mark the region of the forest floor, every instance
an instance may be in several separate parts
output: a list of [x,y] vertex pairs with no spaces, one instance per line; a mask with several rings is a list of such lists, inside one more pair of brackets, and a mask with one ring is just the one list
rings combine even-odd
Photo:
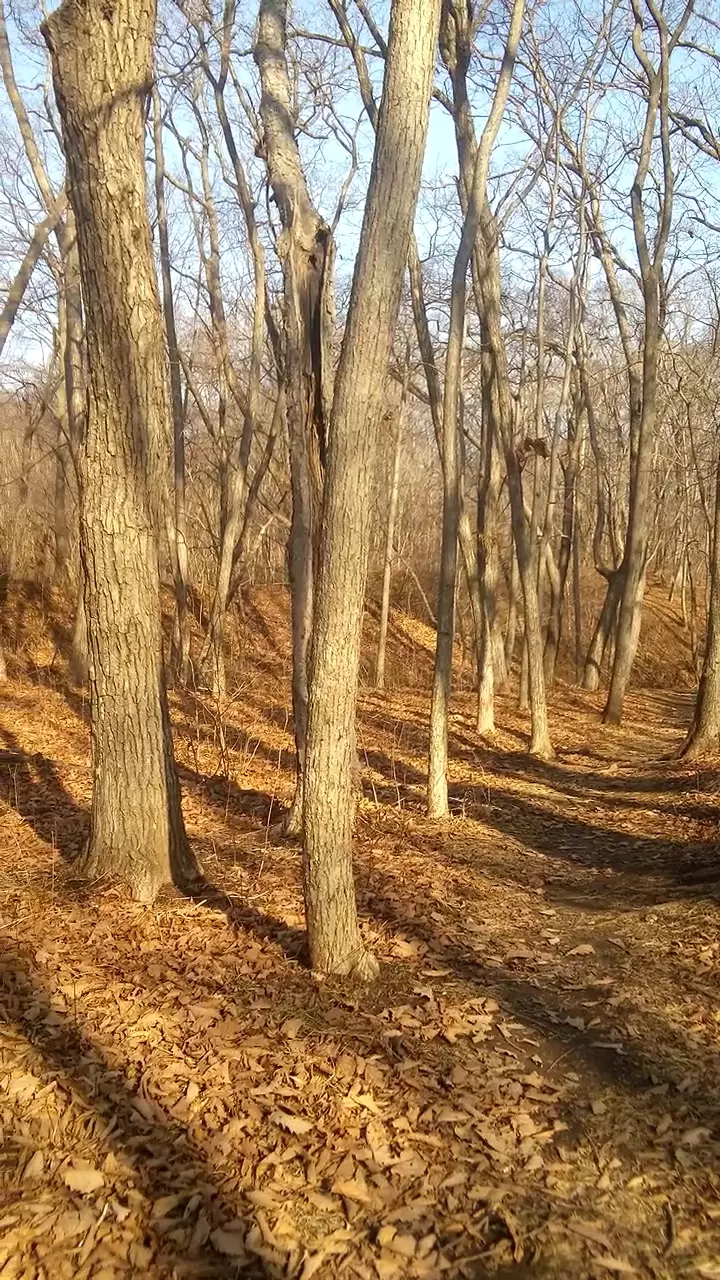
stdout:
[[598,697],[560,686],[550,709],[558,759],[545,765],[526,756],[527,724],[510,698],[499,698],[499,731],[491,745],[477,740],[469,694],[455,697],[451,730],[453,822],[433,825],[423,815],[428,697],[408,690],[360,698],[360,739],[366,792],[358,814],[357,879],[363,930],[383,965],[380,981],[366,990],[316,978],[304,967],[299,847],[281,836],[280,821],[292,787],[292,739],[288,727],[285,649],[273,649],[271,619],[267,639],[254,639],[253,674],[221,710],[197,695],[175,693],[173,707],[188,829],[213,891],[195,903],[171,895],[150,908],[127,903],[112,885],[91,891],[72,880],[72,861],[86,826],[91,784],[85,702],[57,671],[53,651],[2,689],[0,716],[0,1278],[106,1280],[118,1277],[547,1277],[720,1277],[720,934],[718,930],[720,775],[673,760],[692,706],[687,692],[638,691],[630,697],[623,729],[602,728]]

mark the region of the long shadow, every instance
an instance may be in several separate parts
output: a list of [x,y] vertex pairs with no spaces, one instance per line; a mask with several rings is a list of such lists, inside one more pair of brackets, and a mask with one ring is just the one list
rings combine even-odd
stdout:
[[[699,898],[720,894],[720,871],[715,840],[690,842],[635,835],[590,823],[563,808],[557,812],[500,785],[495,777],[488,793],[482,786],[462,785],[449,787],[451,811],[463,814],[535,851],[548,860],[548,871],[566,869],[565,881],[547,875],[547,896],[593,910],[627,911],[695,893]],[[372,794],[381,802],[396,805],[398,800],[412,809],[422,809],[425,774],[402,761],[392,760],[378,750],[367,753],[368,764],[387,781],[384,787],[372,786]],[[519,865],[513,872],[514,855],[503,847],[495,856],[493,869],[512,876],[521,884],[526,882],[527,870]],[[618,882],[587,883],[576,875],[599,870],[614,872]],[[483,847],[478,853],[477,866],[488,865],[489,851]],[[543,762],[533,762],[540,769]]]
[[[22,816],[44,843],[56,849],[63,859],[71,864],[81,851],[87,833],[89,818],[88,812],[69,796],[52,761],[39,753],[28,755],[22,752],[16,739],[8,731],[0,730],[0,735],[5,745],[0,750],[0,787],[4,779],[8,805]],[[263,940],[269,939],[277,942],[292,960],[304,954],[305,942],[304,933],[289,927],[283,922],[256,910],[237,896],[226,892],[206,878],[187,895],[198,904],[223,913],[234,927],[250,930]],[[232,784],[184,769],[180,775],[203,795],[204,799],[219,811],[246,819],[250,829],[267,827],[268,820],[274,812],[280,821],[283,809],[276,799],[262,792],[241,790]],[[66,886],[67,893],[79,891],[79,885]],[[90,891],[91,885],[84,885],[84,892]]]
[[[26,958],[3,943],[0,952],[0,999],[4,1019],[17,1025],[29,1044],[39,1053],[47,1070],[59,1087],[71,1094],[99,1118],[100,1141],[132,1167],[134,1182],[148,1203],[142,1226],[145,1239],[151,1239],[156,1261],[167,1266],[187,1264],[187,1248],[194,1234],[193,1262],[210,1266],[212,1275],[232,1280],[240,1274],[257,1279],[277,1272],[268,1270],[257,1256],[234,1261],[217,1253],[207,1238],[211,1228],[233,1223],[233,1231],[245,1231],[248,1225],[199,1152],[194,1148],[186,1127],[170,1118],[147,1120],[138,1111],[138,1099],[127,1089],[121,1071],[112,1070],[97,1045],[84,1036],[80,1028],[54,1014],[50,1023],[37,1019],[37,1010],[51,1008],[51,996]],[[169,1236],[154,1229],[151,1215],[153,1203],[166,1196],[186,1192],[188,1202],[201,1192],[190,1222],[178,1216],[177,1226],[187,1238],[176,1247]],[[192,1233],[202,1215],[207,1221],[207,1230]]]
[[41,753],[28,754],[23,751],[17,738],[7,730],[0,729],[0,786],[10,807],[17,811],[45,843],[57,849],[63,858],[71,862],[80,852],[87,832],[88,818],[86,810],[75,802],[64,787],[53,762]]
[[[375,919],[384,920],[406,936],[424,942],[428,949],[425,962],[451,969],[453,980],[462,979],[486,996],[495,996],[504,1010],[540,1032],[546,1038],[564,1048],[596,1076],[628,1092],[647,1093],[649,1106],[658,1106],[651,1091],[676,1086],[677,1092],[666,1097],[663,1105],[676,1110],[687,1128],[687,1105],[690,1101],[694,1120],[714,1131],[720,1126],[720,1056],[699,1043],[693,1046],[693,1059],[711,1085],[703,1094],[687,1082],[688,1050],[687,1037],[654,1015],[645,1015],[653,1038],[630,1040],[613,1035],[613,1023],[606,1017],[591,1028],[579,1029],[568,1022],[569,1014],[587,1014],[583,1000],[597,1001],[597,988],[590,980],[585,988],[582,983],[568,987],[566,973],[551,977],[546,969],[539,969],[529,977],[526,972],[511,972],[510,964],[478,954],[480,946],[467,928],[468,913],[466,904],[462,910],[443,910],[437,923],[415,916],[408,918],[398,904],[396,893],[389,893],[375,870],[372,885],[364,896],[362,907]],[[451,939],[451,934],[467,937],[467,944]]]

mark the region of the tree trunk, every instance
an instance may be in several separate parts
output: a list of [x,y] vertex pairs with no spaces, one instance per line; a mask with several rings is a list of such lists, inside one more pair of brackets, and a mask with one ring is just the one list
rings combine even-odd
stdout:
[[710,566],[710,598],[704,659],[691,728],[681,750],[681,756],[691,759],[717,752],[720,748],[720,465],[718,465],[716,475],[715,507]]
[[84,583],[85,571],[81,556],[76,594],[73,629],[69,662],[70,673],[73,680],[77,685],[83,685],[88,677],[88,642],[85,600],[85,588]]
[[390,606],[390,594],[392,570],[395,554],[395,530],[399,497],[400,464],[403,414],[406,400],[409,371],[409,359],[406,365],[406,373],[400,407],[396,418],[393,457],[393,465],[385,540],[379,633],[375,677],[375,689],[385,690],[385,672],[387,640]]
[[510,578],[508,590],[508,611],[504,643],[505,660],[508,673],[510,673],[514,659],[516,644],[518,613],[518,599],[520,590],[519,573],[514,541],[511,530],[510,555]]
[[144,125],[151,81],[155,14],[154,0],[118,0],[111,6],[92,0],[66,0],[42,25],[50,52],[76,222],[87,331],[89,378],[87,435],[81,459],[81,545],[85,571],[85,600],[89,625],[90,691],[94,778],[89,840],[82,864],[87,876],[120,875],[138,901],[152,901],[163,884],[189,882],[197,873],[183,823],[163,673],[158,540],[169,448],[170,409],[166,381],[161,314],[156,286],[146,200]]
[[590,691],[596,691],[599,686],[602,666],[608,643],[614,627],[619,603],[622,592],[622,567],[609,574],[605,598],[602,609],[589,644],[585,665],[583,681],[583,688]]
[[285,339],[285,374],[292,502],[292,518],[288,551],[292,617],[293,672],[292,685],[296,754],[296,791],[285,825],[287,833],[300,834],[302,827],[308,705],[308,658],[312,629],[317,532],[322,495],[328,417],[332,400],[332,337],[335,246],[332,231],[313,205],[306,182],[295,131],[295,109],[286,52],[287,0],[261,0],[255,58],[262,84],[261,112],[269,178],[284,231],[277,245],[283,268]]
[[155,85],[152,95],[155,174],[155,191],[162,288],[162,304],[169,365],[170,395],[173,426],[173,476],[174,522],[168,521],[170,532],[169,538],[176,600],[176,616],[173,637],[172,667],[182,684],[186,684],[190,677],[191,656],[188,606],[189,594],[186,500],[185,449],[185,421],[172,284],[166,200],[162,112],[159,93]]
[[325,972],[374,976],[378,965],[365,950],[359,930],[352,869],[354,725],[364,593],[369,541],[370,494],[379,424],[424,153],[440,10],[439,0],[394,0],[376,145],[333,400],[332,431],[329,436],[317,590],[314,615],[304,806],[304,875],[309,947],[312,967]]

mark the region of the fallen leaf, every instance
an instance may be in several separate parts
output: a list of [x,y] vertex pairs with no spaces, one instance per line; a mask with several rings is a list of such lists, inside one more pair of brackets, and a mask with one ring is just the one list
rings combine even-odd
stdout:
[[246,1257],[245,1238],[243,1233],[239,1231],[224,1230],[219,1228],[210,1233],[210,1241],[217,1252],[232,1258],[242,1259]]
[[38,1150],[32,1156],[25,1167],[23,1174],[23,1178],[28,1179],[33,1179],[41,1176],[44,1168],[44,1156],[42,1151]]
[[104,1174],[99,1170],[91,1168],[67,1168],[62,1171],[62,1180],[69,1189],[80,1194],[91,1194],[101,1188],[105,1182]]
[[274,1111],[270,1117],[270,1121],[296,1135],[303,1135],[308,1133],[315,1127],[314,1123],[302,1117],[280,1111]]
[[332,1186],[332,1191],[336,1194],[341,1195],[349,1199],[368,1204],[372,1201],[367,1186],[364,1181],[356,1177],[352,1179],[335,1181]]
[[592,1224],[579,1219],[570,1219],[566,1224],[567,1229],[586,1240],[599,1245],[610,1253],[612,1246],[607,1236]]

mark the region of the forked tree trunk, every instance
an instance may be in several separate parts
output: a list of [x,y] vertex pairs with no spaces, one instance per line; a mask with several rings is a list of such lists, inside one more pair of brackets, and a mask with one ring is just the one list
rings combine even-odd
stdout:
[[328,418],[332,396],[332,338],[335,247],[332,232],[313,205],[304,174],[295,131],[293,96],[286,52],[287,0],[261,0],[255,56],[262,84],[261,112],[269,178],[284,231],[277,244],[283,267],[285,338],[285,374],[292,502],[292,518],[288,550],[291,596],[293,663],[292,691],[296,750],[296,786],[294,799],[285,823],[286,832],[299,835],[302,829],[308,705],[308,660],[313,618],[315,563]]
[[717,753],[720,748],[720,465],[717,466],[714,523],[712,535],[712,551],[710,563],[710,595],[707,632],[703,665],[691,728],[681,750],[681,755],[691,759],[712,753]]
[[355,759],[355,708],[369,536],[370,495],[379,424],[424,153],[440,11],[439,0],[393,0],[388,49],[375,150],[340,359],[334,390],[332,428],[329,438],[313,632],[304,807],[304,876],[309,948],[312,966],[321,971],[373,977],[378,965],[364,947],[358,924],[352,864],[353,802],[353,766]]
[[81,545],[85,568],[90,657],[90,693],[94,774],[90,835],[82,866],[88,877],[118,875],[128,884],[137,900],[152,901],[163,884],[187,882],[197,873],[183,824],[162,665],[158,532],[169,451],[170,410],[166,380],[161,315],[155,280],[146,199],[144,132],[156,19],[154,0],[67,0],[42,25],[50,52],[77,229],[87,333],[89,380],[87,436],[81,459]]

